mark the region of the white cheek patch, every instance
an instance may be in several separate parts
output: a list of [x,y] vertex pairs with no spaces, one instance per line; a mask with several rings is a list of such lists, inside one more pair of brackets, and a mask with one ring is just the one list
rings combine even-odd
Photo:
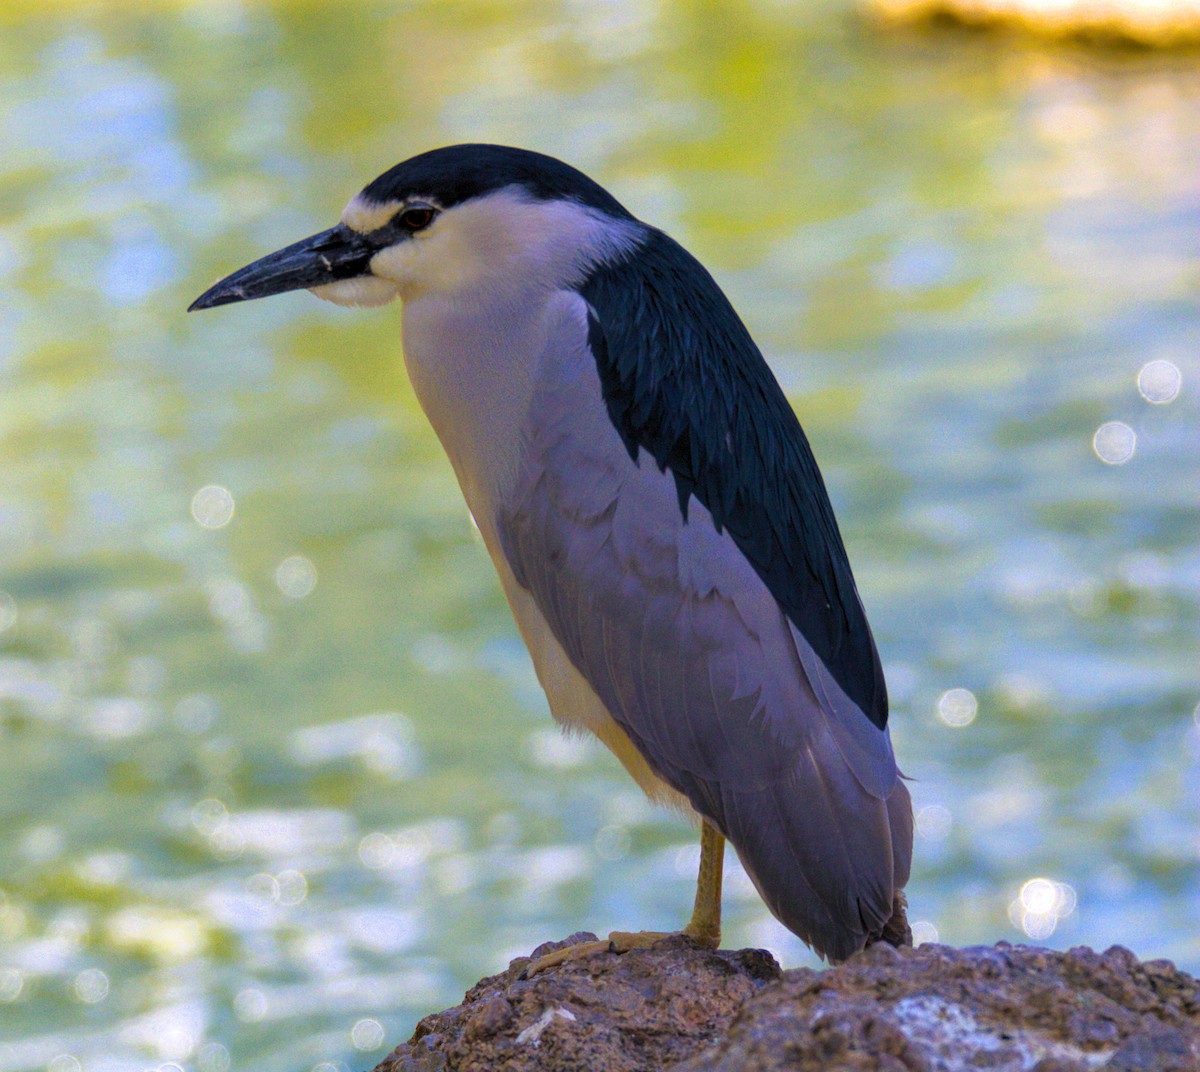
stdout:
[[397,289],[390,281],[371,275],[366,275],[333,282],[310,288],[310,292],[319,298],[341,306],[360,307],[371,307],[384,305],[398,297]]
[[562,287],[581,279],[590,265],[633,248],[645,238],[645,228],[635,222],[615,219],[568,200],[538,200],[515,186],[446,208],[428,228],[377,253],[371,261],[371,272],[394,283],[405,300],[423,293],[447,295],[476,291],[496,293],[518,289]]
[[382,249],[370,260],[370,269],[374,276],[388,282],[406,301],[419,290],[427,290],[435,284],[441,257],[437,255],[442,243],[435,236],[424,235],[402,240],[393,245]]

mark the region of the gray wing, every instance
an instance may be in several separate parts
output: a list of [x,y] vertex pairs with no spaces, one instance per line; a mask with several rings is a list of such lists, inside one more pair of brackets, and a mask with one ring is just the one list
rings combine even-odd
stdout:
[[886,731],[879,729],[850,701],[728,535],[717,532],[705,507],[693,500],[684,521],[672,477],[643,452],[633,461],[609,419],[587,342],[585,305],[577,298],[551,333],[522,440],[520,470],[513,490],[498,507],[496,523],[503,553],[518,584],[529,592],[564,651],[653,770],[726,835],[774,915],[822,954],[842,960],[879,932],[892,913],[893,895],[907,880],[911,846],[911,810]]

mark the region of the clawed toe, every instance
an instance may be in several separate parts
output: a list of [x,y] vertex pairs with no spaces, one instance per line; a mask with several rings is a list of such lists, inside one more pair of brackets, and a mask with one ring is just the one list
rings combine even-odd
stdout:
[[551,968],[565,963],[583,959],[599,953],[615,951],[610,940],[596,940],[577,943],[533,959],[523,970],[518,978],[524,980]]
[[518,978],[523,980],[559,965],[585,959],[597,954],[606,953],[617,955],[626,953],[632,950],[650,948],[664,940],[672,938],[682,933],[705,945],[716,946],[716,941],[707,941],[686,929],[682,932],[625,932],[617,931],[611,932],[607,940],[586,941],[574,944],[533,959],[523,970]]

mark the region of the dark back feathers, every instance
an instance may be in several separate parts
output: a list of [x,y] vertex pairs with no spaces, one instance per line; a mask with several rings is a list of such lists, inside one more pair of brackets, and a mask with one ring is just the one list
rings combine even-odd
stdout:
[[590,307],[589,342],[597,362],[608,412],[632,457],[642,448],[673,475],[684,518],[691,495],[709,510],[719,531],[726,528],[795,626],[802,632],[846,693],[878,728],[886,727],[888,704],[882,669],[820,472],[801,426],[755,343],[720,288],[700,263],[664,233],[650,229],[647,241],[625,260],[599,266],[579,289]]

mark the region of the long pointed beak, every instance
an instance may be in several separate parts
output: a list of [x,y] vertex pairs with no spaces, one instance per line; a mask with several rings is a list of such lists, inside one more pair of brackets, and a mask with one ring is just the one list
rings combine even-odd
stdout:
[[189,306],[190,311],[269,296],[293,290],[310,288],[371,273],[368,264],[380,247],[367,237],[343,224],[311,236],[266,256],[231,274],[208,289]]

